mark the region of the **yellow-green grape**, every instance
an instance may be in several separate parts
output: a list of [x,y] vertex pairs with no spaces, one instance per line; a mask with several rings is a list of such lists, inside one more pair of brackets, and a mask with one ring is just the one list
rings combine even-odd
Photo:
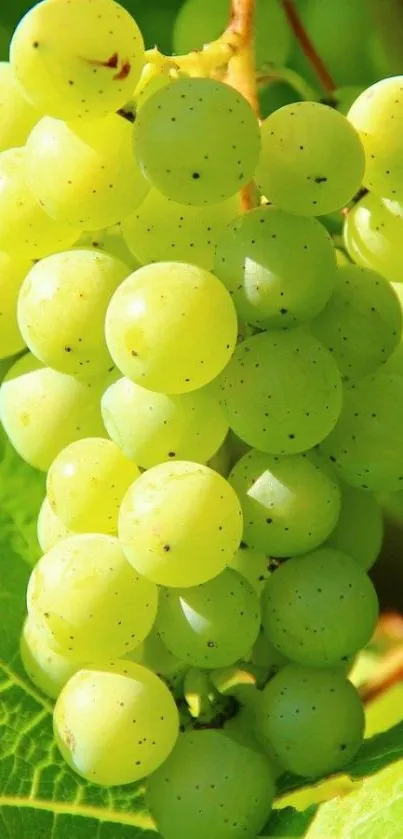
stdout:
[[17,304],[20,288],[25,277],[32,266],[32,262],[28,259],[22,258],[15,254],[11,255],[0,251],[0,359],[6,358],[15,354],[25,348],[25,342],[20,333],[17,320]]
[[141,266],[125,243],[123,237],[120,223],[109,228],[88,232],[84,232],[76,244],[76,247],[85,249],[92,248],[102,251],[106,251],[109,254],[119,259],[133,271]]
[[46,212],[61,223],[73,225],[81,230],[95,230],[113,225],[134,211],[145,197],[149,188],[136,163],[132,148],[133,125],[115,114],[86,123],[65,123],[47,116],[40,120],[31,133],[26,146],[26,177],[31,190]]
[[330,547],[346,553],[354,559],[367,571],[371,568],[380,553],[383,537],[383,518],[381,506],[372,494],[349,486],[343,483],[341,487],[341,509],[339,518],[335,528],[325,543],[326,547]]
[[403,164],[398,150],[400,145],[403,126],[403,75],[383,79],[365,90],[353,104],[348,114],[348,120],[358,133],[364,146],[366,160],[364,182],[365,186],[377,195],[394,200],[403,200]]
[[107,372],[113,365],[107,349],[104,334],[104,324],[107,307],[114,292],[130,271],[121,261],[104,252],[72,249],[68,251],[55,254],[35,264],[27,276],[21,288],[18,304],[18,322],[21,333],[32,353],[44,363],[61,372],[77,376],[93,377]]
[[167,761],[147,782],[146,800],[159,832],[166,839],[205,839],[210,835],[217,839],[252,839],[261,831],[269,816],[274,795],[274,784],[271,766],[263,754],[259,754],[253,747],[249,748],[219,731],[209,730],[197,730],[180,735],[173,751]]
[[111,0],[58,0],[54,2],[42,1],[32,8],[21,20],[14,34],[10,49],[10,59],[13,70],[25,93],[40,111],[63,120],[86,119],[101,117],[120,108],[130,96],[139,78],[144,61],[144,45],[140,31],[135,21],[123,7]]
[[22,146],[25,142],[31,130],[41,115],[23,94],[20,87],[16,81],[13,70],[8,62],[0,62],[0,151],[15,147]]
[[230,567],[213,579],[201,585],[184,589],[166,588],[161,591],[160,602],[156,626],[164,643],[176,657],[192,666],[206,668],[219,668],[227,666],[244,657],[248,653],[257,637],[260,625],[260,605],[258,596],[246,579]]
[[326,348],[315,338],[299,329],[286,331],[274,330],[256,335],[238,345],[230,362],[220,377],[218,384],[220,400],[231,429],[249,445],[273,454],[292,454],[310,449],[326,437],[335,425],[340,414],[342,397],[341,380],[336,363]]
[[251,662],[257,666],[265,668],[267,672],[267,677],[271,678],[277,674],[283,667],[290,663],[289,659],[276,649],[276,648],[268,639],[263,630],[261,630],[253,646],[250,658]]
[[198,267],[178,262],[163,262],[145,266],[132,274],[122,283],[113,296],[106,315],[106,341],[113,360],[122,373],[134,382],[152,390],[170,394],[183,393],[202,387],[218,375],[230,359],[237,340],[237,320],[234,306],[228,292],[214,275]]
[[386,518],[390,520],[394,523],[400,526],[403,524],[403,490],[395,492],[387,492],[377,493],[376,498]]
[[315,453],[281,457],[268,454],[253,449],[238,461],[230,474],[229,479],[241,502],[244,521],[244,539],[250,547],[278,557],[286,557],[304,553],[320,545],[330,534],[336,525],[340,511],[341,499],[339,486],[336,478],[323,467],[323,463]]
[[141,644],[133,650],[128,653],[125,658],[136,662],[146,667],[162,677],[174,675],[179,671],[183,669],[184,665],[166,646],[162,641],[155,623],[152,630]]
[[[149,97],[162,88],[168,85],[173,81],[169,74],[169,67],[164,68],[160,67],[156,75],[151,76],[145,85],[143,85],[141,76],[133,95],[133,100],[129,100],[131,105],[133,103],[133,114],[134,116],[137,112],[148,99]],[[150,65],[145,65],[144,72],[146,75]],[[155,9],[150,13],[155,15]],[[159,13],[163,10],[159,7]],[[127,102],[124,109],[125,111],[127,107]]]
[[403,261],[401,245],[403,234],[403,221],[402,216],[392,210],[391,205],[369,191],[350,209],[345,219],[344,232],[345,245],[351,259],[358,264],[379,272],[391,282],[399,283],[403,282]]
[[54,651],[49,644],[47,637],[36,625],[32,618],[28,618],[24,621],[20,642],[20,655],[25,671],[34,685],[51,698],[56,699],[61,690],[74,673],[80,668],[80,664],[66,656]]
[[69,656],[78,661],[106,661],[111,657],[122,655],[142,642],[152,628],[156,616],[158,595],[157,587],[149,580],[139,576],[128,563],[116,538],[102,534],[87,534],[73,536],[58,543],[51,550],[44,554],[32,571],[27,592],[28,613],[40,630],[45,633],[49,643],[55,651]]
[[52,510],[65,526],[75,532],[115,533],[117,529],[117,521],[120,504],[124,495],[129,487],[138,477],[140,473],[136,464],[127,457],[112,440],[92,437],[75,441],[60,452],[50,467],[47,477],[47,496]]
[[391,374],[381,368],[344,389],[343,407],[339,421],[329,436],[321,445],[321,451],[330,460],[339,476],[347,483],[355,487],[376,492],[401,490],[403,481],[403,383],[401,375]]
[[344,250],[340,248],[336,248],[335,251],[336,261],[338,266],[350,265],[350,260],[347,254]]
[[333,355],[343,377],[349,379],[358,378],[368,373],[384,361],[390,356],[400,340],[402,328],[402,307],[392,286],[380,273],[351,264],[339,267],[336,273],[336,283],[333,295],[325,307],[309,325],[309,331],[325,345]]
[[78,239],[79,231],[64,221],[51,218],[39,203],[26,182],[24,167],[26,152],[22,149],[11,149],[0,153],[0,250],[28,259],[38,259],[69,247]]
[[106,436],[101,416],[100,405],[100,398],[105,385],[103,381],[82,382],[72,376],[66,375],[44,366],[32,355],[27,354],[18,360],[7,373],[0,388],[0,419],[13,446],[24,460],[39,469],[46,471],[58,453],[66,446],[75,440],[90,436]]
[[336,263],[331,237],[317,220],[290,215],[272,206],[251,210],[234,221],[218,242],[214,267],[215,274],[227,287],[233,298],[239,317],[249,323],[264,327],[293,326],[299,322],[309,320],[321,311],[330,298],[335,283]]
[[260,132],[257,120],[250,106],[244,97],[230,86],[208,78],[183,78],[156,92],[147,100],[138,113],[134,138],[136,153],[142,172],[152,185],[168,198],[183,204],[213,204],[232,196],[252,179],[258,160],[260,148]]
[[37,527],[38,542],[44,554],[61,541],[77,534],[65,526],[59,517],[55,513],[46,496],[43,502],[38,516]]
[[208,467],[189,462],[178,461],[158,465],[141,475],[129,489],[122,502],[119,518],[119,537],[124,551],[129,561],[138,572],[159,584],[171,587],[185,587],[199,585],[217,576],[230,562],[239,545],[242,534],[242,516],[240,504],[234,491],[223,477]]
[[358,652],[370,641],[378,616],[378,603],[375,588],[365,572],[353,558],[339,551],[328,548],[320,548],[314,552],[287,560],[272,574],[265,587],[262,606],[263,628],[268,638],[283,655],[298,663],[313,667],[325,667],[339,665],[348,657]]
[[264,552],[249,548],[245,542],[241,542],[230,563],[230,567],[234,569],[246,579],[259,596],[263,590],[271,572],[270,568],[271,560]]
[[126,378],[120,378],[107,389],[102,398],[101,407],[104,423],[109,435],[127,456],[146,469],[168,460],[191,460],[196,462],[205,463],[217,452],[223,442],[228,429],[222,410],[214,394],[208,388],[202,388],[192,392],[173,396],[155,392],[145,389]]
[[364,151],[358,134],[344,116],[334,109],[316,102],[297,102],[283,107],[272,113],[261,125],[262,151],[256,174],[258,186],[269,201],[285,211],[299,215],[316,216],[333,212],[347,204],[361,186],[365,163]]
[[207,465],[224,477],[227,477],[230,471],[231,465],[231,456],[229,444],[229,436],[228,433],[220,448],[208,461]]
[[188,262],[209,270],[213,267],[215,246],[228,225],[240,212],[238,197],[234,197],[216,204],[205,206],[187,206],[174,202],[160,193],[155,189],[151,189],[145,199],[135,213],[124,220],[122,227],[125,242],[142,264],[173,259],[179,261]]
[[179,730],[178,712],[172,696],[165,684],[151,671],[135,663],[125,660],[112,662],[104,668],[90,669],[78,671],[69,681],[59,696],[54,712],[54,731],[57,745],[69,766],[88,781],[107,786],[130,784],[152,773],[165,761],[175,745]]
[[350,763],[363,742],[365,721],[364,709],[355,687],[337,671],[308,668],[293,664],[283,668],[265,687],[257,714],[256,728],[261,739],[266,742],[286,770],[305,777],[313,777],[338,771]]

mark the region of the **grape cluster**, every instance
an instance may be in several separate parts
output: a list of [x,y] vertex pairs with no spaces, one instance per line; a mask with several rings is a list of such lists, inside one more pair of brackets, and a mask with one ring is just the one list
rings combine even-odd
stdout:
[[[0,418],[11,443],[24,460],[47,473],[47,490],[37,524],[42,555],[31,575],[20,651],[26,671],[38,688],[55,700],[55,739],[68,765],[89,781],[106,785],[129,784],[146,777],[149,808],[163,839],[252,839],[266,823],[275,792],[275,776],[287,770],[310,779],[345,767],[363,742],[364,716],[360,698],[347,676],[352,660],[371,638],[378,615],[377,596],[368,574],[382,543],[382,513],[374,492],[388,496],[403,489],[403,437],[402,270],[400,247],[403,230],[403,78],[386,79],[358,97],[347,118],[327,105],[306,101],[278,109],[261,124],[243,96],[221,80],[164,74],[144,84],[145,53],[141,34],[133,18],[113,0],[43,0],[27,13],[13,34],[9,63],[0,67],[0,358],[15,357],[0,389]],[[345,216],[346,253],[337,259],[330,233],[316,216],[338,212],[363,185],[368,189]],[[288,31],[280,14],[278,43],[256,45],[262,63],[270,50],[289,51]],[[261,194],[254,209],[242,213],[239,193],[253,178]],[[178,50],[185,45],[186,3],[176,31]],[[277,4],[261,0],[257,14],[268,15]],[[226,4],[216,2],[217,28]]]

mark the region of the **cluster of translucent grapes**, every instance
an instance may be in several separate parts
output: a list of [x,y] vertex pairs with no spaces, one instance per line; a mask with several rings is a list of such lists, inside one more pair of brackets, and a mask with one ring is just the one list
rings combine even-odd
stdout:
[[[217,79],[166,75],[147,84],[147,57],[136,21],[113,0],[43,0],[28,12],[13,35],[9,63],[0,68],[0,358],[11,362],[0,389],[0,420],[12,444],[23,459],[46,474],[46,493],[38,519],[38,539],[42,552],[29,581],[20,656],[35,686],[54,700],[54,737],[67,764],[86,780],[109,787],[146,779],[148,808],[163,839],[253,839],[266,825],[275,792],[275,776],[287,771],[310,779],[345,768],[360,747],[365,726],[361,701],[347,674],[350,664],[372,637],[378,614],[377,595],[368,574],[381,549],[383,520],[379,500],[390,505],[403,486],[403,428],[402,274],[403,192],[403,79],[388,79],[360,96],[347,117],[329,106],[306,101],[278,109],[261,124],[241,93]],[[258,62],[284,60],[291,44],[281,7],[273,0],[259,0],[258,18],[273,21],[272,40],[257,41]],[[346,252],[337,255],[330,233],[317,217],[340,212],[363,185],[370,190],[346,212]],[[187,49],[187,17],[201,13],[197,0],[187,0],[176,27],[177,50]],[[254,210],[242,211],[239,193],[254,179],[258,196]],[[225,2],[210,5],[217,18],[202,39],[219,35]]]

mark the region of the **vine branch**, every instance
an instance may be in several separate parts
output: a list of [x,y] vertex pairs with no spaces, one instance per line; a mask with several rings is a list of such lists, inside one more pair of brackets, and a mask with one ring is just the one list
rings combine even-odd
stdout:
[[282,0],[282,5],[289,24],[295,35],[304,53],[311,65],[321,85],[327,94],[333,94],[336,89],[336,85],[314,45],[304,26],[293,0]]

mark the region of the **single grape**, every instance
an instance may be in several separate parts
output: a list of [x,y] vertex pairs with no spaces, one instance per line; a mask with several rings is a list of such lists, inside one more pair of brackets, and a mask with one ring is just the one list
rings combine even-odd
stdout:
[[58,516],[54,512],[46,495],[42,503],[37,522],[37,530],[38,542],[44,554],[61,541],[71,536],[77,535],[73,531],[66,527]]
[[400,527],[403,523],[403,490],[395,492],[387,492],[377,493],[376,499],[386,519],[391,521]]
[[240,574],[247,580],[258,595],[261,594],[269,577],[271,572],[270,568],[271,560],[264,552],[255,550],[249,547],[245,542],[241,542],[230,563],[230,568],[232,568]]
[[25,142],[31,130],[41,115],[33,106],[23,94],[15,78],[14,73],[9,63],[0,61],[0,152],[10,148],[22,146]]
[[364,146],[366,161],[364,181],[365,186],[377,195],[394,200],[403,200],[403,165],[399,151],[403,124],[403,76],[395,76],[378,81],[362,93],[354,103],[348,114],[348,119],[359,135]]
[[79,663],[62,654],[55,652],[50,646],[46,635],[40,631],[33,620],[29,617],[24,621],[20,642],[20,655],[25,670],[31,681],[42,693],[55,700],[63,687],[80,667]]
[[105,343],[104,324],[107,307],[114,292],[130,271],[121,261],[105,253],[89,250],[72,250],[52,255],[33,266],[21,287],[18,304],[18,322],[21,333],[34,355],[44,363],[61,372],[78,376],[95,376],[106,373],[113,365]]
[[399,283],[403,282],[403,262],[401,244],[403,233],[403,216],[397,212],[393,212],[390,204],[369,191],[350,209],[345,219],[344,238],[346,248],[352,260],[362,266],[379,272],[391,282]]
[[227,226],[240,212],[238,195],[217,204],[205,206],[187,206],[174,202],[160,193],[152,188],[142,203],[133,214],[124,220],[122,227],[125,242],[142,264],[173,259],[193,264],[208,270],[212,268],[214,260],[215,245]]
[[230,86],[208,78],[183,78],[158,91],[145,102],[138,114],[134,138],[136,154],[142,171],[149,182],[166,197],[183,204],[213,204],[233,196],[252,179],[258,161],[260,146],[260,134],[258,122],[250,106],[244,97]]
[[229,429],[216,398],[206,387],[189,393],[171,396],[145,389],[126,378],[122,378],[110,385],[103,395],[101,405],[103,419],[109,435],[128,457],[133,459],[142,467],[147,469],[164,461],[171,460],[191,460],[196,462],[205,463],[218,451]]
[[11,255],[0,251],[0,359],[11,356],[25,348],[25,343],[19,330],[16,313],[18,297],[21,286],[32,265],[31,261],[16,254]]
[[257,183],[268,200],[284,211],[299,215],[316,216],[333,212],[347,204],[361,186],[365,163],[364,151],[359,136],[345,117],[334,109],[316,102],[305,101],[284,106],[270,115],[261,125],[262,151],[256,174]]
[[123,660],[109,663],[105,668],[81,670],[71,678],[59,696],[54,712],[54,731],[57,745],[68,765],[88,781],[107,786],[133,783],[155,771],[165,761],[175,745],[179,728],[178,712],[174,701],[166,685],[151,671],[133,662]]
[[27,12],[20,22],[14,34],[10,49],[11,65],[25,93],[40,111],[63,120],[88,119],[102,116],[121,108],[130,96],[139,78],[144,61],[144,46],[140,30],[132,17],[122,6],[110,0],[60,0],[56,3],[43,0]]
[[17,148],[4,151],[0,155],[0,249],[21,259],[38,259],[60,250],[70,247],[78,238],[80,232],[66,222],[52,219],[39,204],[27,184],[25,178],[24,166],[25,150]]
[[237,494],[242,506],[244,522],[244,538],[251,547],[277,557],[284,557],[305,553],[321,544],[331,533],[336,525],[340,511],[341,501],[340,491],[337,479],[328,471],[319,457],[314,453],[282,457],[270,455],[253,449],[241,458],[230,473],[229,480]]
[[253,748],[248,748],[220,732],[212,730],[197,730],[180,735],[176,745],[167,761],[147,782],[146,800],[159,831],[165,839],[203,839],[209,836],[219,839],[250,839],[260,832],[270,813],[274,794],[273,772],[267,759]]
[[[133,126],[126,120],[113,113],[106,118],[85,123],[65,123],[47,116],[41,119],[29,136],[26,147],[26,174],[29,187],[46,212],[60,223],[73,225],[81,230],[95,230],[113,225],[132,213],[145,197],[149,188],[135,161],[132,148]],[[79,4],[87,0],[74,0]],[[56,0],[59,4],[65,0]]]
[[139,263],[127,246],[123,238],[121,224],[119,223],[111,227],[89,232],[84,232],[77,242],[76,247],[83,249],[93,248],[97,250],[103,251],[119,259],[133,271],[140,267]]
[[299,329],[286,331],[274,330],[256,335],[238,345],[230,362],[218,380],[220,401],[231,429],[251,446],[273,454],[291,454],[310,449],[326,437],[335,425],[340,414],[342,393],[340,375],[335,362],[328,350],[315,338]]
[[329,436],[321,445],[321,451],[332,463],[338,475],[347,483],[354,487],[377,492],[390,491],[397,491],[402,488],[403,474],[403,384],[401,375],[389,374],[386,369],[380,369],[345,388],[342,413],[337,424]]
[[258,596],[248,581],[230,567],[213,579],[201,585],[184,589],[167,588],[162,590],[156,626],[164,643],[175,656],[193,667],[212,668],[220,668],[230,665],[248,653],[257,637],[260,625],[260,606]]
[[60,452],[50,467],[47,477],[47,496],[53,511],[66,527],[76,532],[116,533],[117,522],[120,503],[128,488],[138,477],[140,473],[136,464],[127,457],[112,440],[92,437],[79,440],[72,443]]
[[268,638],[281,653],[295,662],[312,667],[335,666],[364,647],[369,641],[375,628],[378,615],[378,603],[374,587],[362,568],[348,555],[330,548],[321,548],[311,553],[287,560],[272,575],[266,585],[263,597],[263,626]]
[[268,639],[263,630],[261,630],[253,646],[250,658],[253,664],[264,668],[267,673],[267,678],[271,679],[277,673],[291,661],[281,653],[276,648]]
[[346,553],[358,562],[365,571],[369,570],[377,559],[381,549],[384,531],[382,510],[378,502],[372,494],[349,486],[343,483],[341,487],[341,509],[339,518],[335,528],[326,541],[325,546]]
[[6,375],[0,387],[0,418],[11,443],[23,459],[37,468],[46,471],[59,452],[66,446],[76,440],[90,436],[106,436],[100,412],[100,398],[105,385],[104,379],[82,382],[72,376],[61,373],[44,366],[29,353],[15,362]]
[[334,250],[330,236],[316,219],[293,216],[270,206],[253,210],[241,216],[233,222],[218,242],[214,267],[215,274],[227,287],[233,298],[239,317],[247,322],[263,327],[291,326],[310,319],[321,311],[331,296],[335,280],[336,264]]
[[119,517],[119,537],[124,551],[129,561],[139,573],[162,585],[176,587],[185,587],[198,585],[215,577],[228,565],[239,545],[242,533],[242,515],[238,497],[223,477],[208,467],[189,462],[178,461],[171,463],[163,463],[147,471],[129,488],[122,502]]
[[158,595],[157,587],[150,581],[136,574],[124,557],[116,538],[102,534],[80,534],[61,541],[41,558],[31,573],[27,595],[28,613],[40,630],[46,635],[49,645],[58,653],[69,656],[76,661],[107,661],[110,657],[122,655],[143,641],[151,629],[156,616]]
[[265,687],[257,716],[257,731],[287,770],[305,777],[313,777],[338,771],[350,763],[363,742],[365,719],[364,710],[358,694],[354,686],[335,670],[321,670],[292,664],[283,668]]
[[361,377],[388,359],[400,340],[402,328],[402,309],[398,298],[391,284],[380,274],[369,269],[350,264],[337,268],[335,289],[331,298],[325,307],[309,325],[309,331],[328,348],[333,355],[344,378],[351,379]]
[[106,317],[106,338],[109,350],[115,363],[124,375],[146,388],[170,394],[183,393],[202,387],[219,374],[229,360],[234,349],[237,335],[237,323],[235,309],[229,294],[216,277],[203,269],[183,263],[164,262],[145,266],[132,274],[122,283],[113,296]]
[[125,655],[125,659],[131,660],[143,665],[154,672],[159,676],[169,681],[166,677],[173,676],[184,670],[184,664],[166,647],[161,638],[155,623],[153,628],[141,644],[130,651]]

